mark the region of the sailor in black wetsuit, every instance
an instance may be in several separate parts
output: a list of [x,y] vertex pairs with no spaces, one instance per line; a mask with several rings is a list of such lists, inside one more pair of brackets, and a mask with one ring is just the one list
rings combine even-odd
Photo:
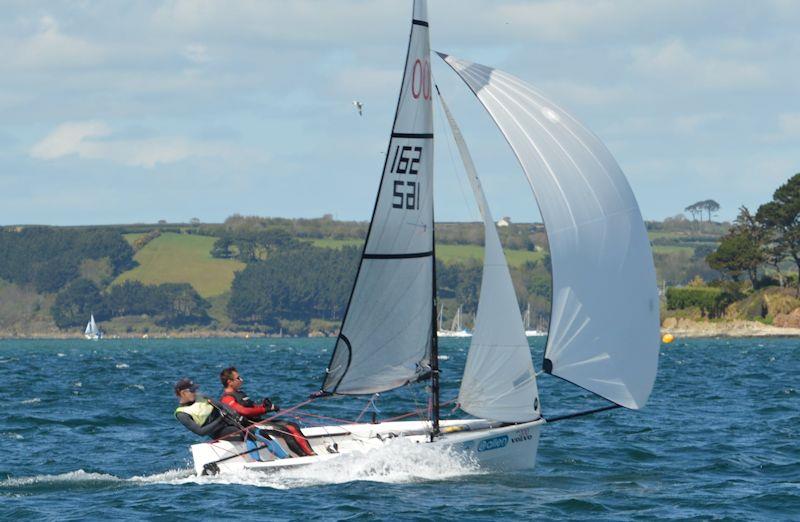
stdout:
[[188,429],[199,436],[207,436],[213,439],[236,440],[243,440],[241,424],[237,419],[238,415],[223,405],[209,398],[201,396],[196,393],[197,387],[190,379],[184,378],[177,382],[175,386],[175,394],[179,399],[180,405],[175,411],[175,417]]

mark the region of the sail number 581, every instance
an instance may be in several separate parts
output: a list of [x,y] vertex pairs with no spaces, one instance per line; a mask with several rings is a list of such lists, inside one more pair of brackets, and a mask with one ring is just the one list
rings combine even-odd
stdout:
[[397,145],[394,151],[390,173],[401,175],[413,175],[414,179],[409,179],[405,177],[401,179],[395,179],[393,183],[393,192],[392,207],[401,209],[414,210],[419,209],[420,189],[418,180],[417,179],[419,163],[422,155],[422,147],[418,146],[413,147],[406,145],[403,146]]

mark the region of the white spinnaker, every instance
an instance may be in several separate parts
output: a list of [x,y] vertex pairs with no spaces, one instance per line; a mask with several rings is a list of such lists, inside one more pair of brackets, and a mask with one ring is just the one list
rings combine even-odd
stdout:
[[495,121],[514,151],[534,192],[546,227],[551,253],[553,276],[553,305],[544,364],[545,370],[627,408],[637,409],[645,406],[656,376],[659,345],[659,305],[652,255],[645,227],[634,195],[618,164],[600,140],[573,117],[516,77],[492,68],[440,54],[473,91]]
[[539,402],[535,375],[530,352],[507,263],[494,222],[472,159],[459,128],[441,95],[441,104],[450,126],[471,185],[484,223],[485,233],[485,249],[481,289],[475,326],[458,397],[458,402],[463,410],[477,417],[504,422],[524,422],[539,418]]
[[415,0],[410,39],[398,104],[377,198],[359,270],[341,330],[323,386],[324,391],[342,394],[365,394],[393,389],[428,374],[434,320],[433,301],[433,132],[429,42],[426,4],[424,0]]

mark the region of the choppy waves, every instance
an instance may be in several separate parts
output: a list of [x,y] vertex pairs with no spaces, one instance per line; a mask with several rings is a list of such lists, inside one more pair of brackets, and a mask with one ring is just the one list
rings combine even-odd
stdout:
[[315,464],[270,472],[244,470],[238,473],[228,473],[212,476],[197,476],[192,469],[176,469],[156,474],[123,478],[110,474],[85,471],[81,469],[61,474],[9,478],[0,482],[0,491],[24,491],[29,493],[51,489],[60,490],[103,488],[111,486],[130,485],[138,486],[199,484],[212,485],[239,485],[282,490],[363,481],[397,484],[444,480],[482,473],[477,464],[463,455],[452,451],[443,451],[398,439],[378,449],[368,452],[357,452]]
[[[5,374],[0,399],[5,406],[0,425],[0,519],[186,518],[185,499],[210,518],[366,519],[525,519],[532,518],[587,519],[666,518],[793,519],[800,510],[800,448],[798,444],[800,351],[796,339],[676,341],[662,350],[658,379],[647,407],[639,412],[619,410],[547,426],[542,432],[536,469],[517,473],[496,473],[483,470],[459,456],[399,440],[368,454],[350,454],[301,468],[197,478],[191,469],[189,445],[199,440],[175,422],[173,384],[178,377],[191,376],[207,393],[216,393],[220,368],[234,364],[244,373],[246,390],[254,397],[271,396],[283,407],[302,401],[315,386],[330,357],[330,340],[273,340],[274,346],[233,339],[78,342],[74,341],[0,341],[0,366]],[[538,383],[544,413],[555,415],[599,406],[598,402],[562,380],[542,376]],[[455,397],[469,341],[449,340],[441,342],[443,399]],[[419,386],[381,395],[376,405],[383,419],[425,406],[426,394]],[[317,402],[308,412],[352,420],[363,410],[364,400],[340,398]],[[541,361],[543,340],[534,339],[533,361]]]

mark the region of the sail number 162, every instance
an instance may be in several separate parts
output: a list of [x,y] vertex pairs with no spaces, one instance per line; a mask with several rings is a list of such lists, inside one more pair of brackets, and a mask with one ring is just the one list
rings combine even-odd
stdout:
[[[415,178],[418,174],[418,168],[422,153],[422,147],[418,146],[403,146],[397,145],[394,151],[390,173],[396,174],[405,176],[400,179],[395,179],[393,183],[393,194],[392,207],[412,210],[419,209],[420,190],[419,181]],[[408,179],[405,175],[414,175],[415,179]]]

